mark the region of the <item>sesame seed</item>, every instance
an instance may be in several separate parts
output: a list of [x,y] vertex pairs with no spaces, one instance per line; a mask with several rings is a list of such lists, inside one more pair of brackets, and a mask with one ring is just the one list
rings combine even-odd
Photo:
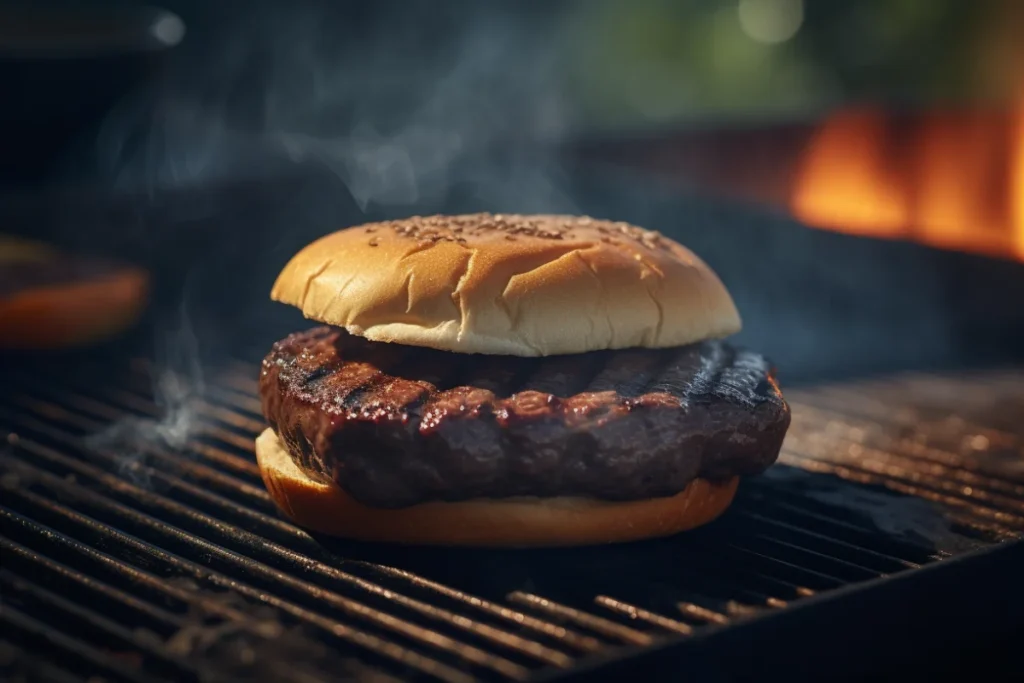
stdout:
[[[398,236],[412,240],[423,246],[446,242],[468,244],[489,235],[499,234],[510,242],[519,238],[556,241],[571,239],[597,239],[606,244],[620,244],[615,238],[627,238],[650,250],[670,250],[657,232],[645,230],[622,221],[605,221],[584,216],[493,214],[480,214],[416,216],[405,219],[388,221],[364,226],[365,233],[372,234],[382,229],[389,229]],[[597,233],[588,238],[589,231]]]

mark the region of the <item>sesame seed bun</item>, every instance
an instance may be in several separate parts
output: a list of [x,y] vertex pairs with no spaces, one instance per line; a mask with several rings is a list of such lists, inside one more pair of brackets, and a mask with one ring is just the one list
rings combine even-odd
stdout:
[[307,318],[337,326],[368,339],[466,353],[536,356],[581,353],[605,349],[673,347],[732,334],[740,330],[741,320],[726,287],[705,263],[683,246],[658,234],[623,223],[581,217],[478,214],[474,215],[421,217],[360,226],[330,234],[308,245],[289,261],[274,284],[271,298],[298,307]]
[[675,496],[625,502],[615,502],[563,497],[425,503],[399,509],[376,509],[357,502],[335,484],[312,480],[299,468],[274,431],[268,428],[256,439],[256,455],[264,483],[277,506],[297,524],[315,532],[357,540],[417,545],[498,547],[574,546],[613,543],[670,535],[708,524],[730,506],[738,485],[737,476],[717,483],[697,478]]

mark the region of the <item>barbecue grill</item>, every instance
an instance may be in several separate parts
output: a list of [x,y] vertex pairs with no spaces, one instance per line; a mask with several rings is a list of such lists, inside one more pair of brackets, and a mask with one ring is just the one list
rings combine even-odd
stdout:
[[[243,234],[254,252],[271,254],[264,269],[221,292],[229,301],[247,292],[255,303],[229,308],[260,312],[241,335],[216,339],[196,329],[199,346],[220,345],[203,355],[203,382],[188,376],[190,365],[151,355],[150,326],[107,348],[61,356],[5,358],[0,391],[0,525],[2,597],[0,673],[10,680],[498,681],[700,677],[710,680],[742,680],[775,672],[789,680],[852,679],[863,673],[951,671],[966,644],[1007,637],[1024,624],[1024,598],[1018,584],[1024,556],[1024,370],[1005,352],[989,367],[891,373],[884,352],[894,318],[923,306],[917,295],[898,301],[872,329],[873,298],[891,291],[880,266],[897,259],[918,269],[918,282],[935,272],[998,275],[1011,293],[1024,279],[1018,264],[819,232],[733,206],[714,209],[611,175],[585,179],[574,193],[591,213],[623,216],[693,244],[727,280],[755,335],[776,356],[801,318],[825,321],[811,297],[771,297],[786,325],[768,325],[753,294],[794,283],[730,275],[750,266],[737,251],[716,247],[699,223],[711,221],[727,232],[724,243],[772,230],[777,254],[795,253],[784,269],[841,251],[845,268],[861,269],[865,306],[846,313],[863,331],[864,356],[852,364],[843,347],[831,350],[837,377],[822,379],[827,357],[791,353],[779,362],[794,421],[779,463],[765,475],[742,483],[736,503],[716,523],[678,537],[617,546],[529,551],[403,548],[311,537],[279,516],[259,479],[252,442],[263,426],[256,389],[259,359],[272,340],[299,326],[262,300],[279,257],[322,225],[299,226],[286,239],[257,227],[289,215],[326,215],[341,224],[357,222],[359,214],[339,206],[308,211],[308,195],[286,189],[262,206],[256,191],[240,202],[220,196],[218,208],[188,222],[168,216],[168,205],[193,211],[200,201],[155,203],[140,224],[173,223],[173,231],[152,226],[147,251],[133,253],[160,274],[170,294],[205,280],[200,267],[230,268]],[[128,213],[121,207],[84,208],[67,198],[61,203],[19,204],[7,214],[18,224],[66,226],[52,234],[98,234]],[[1011,311],[954,348],[958,352],[993,351],[992,341],[1021,323]],[[948,318],[969,326],[978,300],[967,294],[948,302]],[[919,345],[931,364],[955,367],[924,334]],[[673,215],[697,224],[671,233]],[[66,231],[70,213],[82,231]]]
[[[617,547],[535,551],[402,550],[316,539],[279,518],[259,479],[251,443],[262,427],[251,362],[233,364],[211,379],[206,397],[189,407],[199,417],[195,433],[177,448],[158,439],[138,443],[139,453],[109,449],[89,438],[114,420],[154,420],[162,410],[153,402],[151,364],[137,359],[125,365],[6,367],[0,417],[7,441],[1,459],[5,674],[44,680],[219,680],[232,676],[277,680],[553,680],[612,661],[642,667],[647,658],[672,659],[685,668],[690,655],[713,672],[716,641],[749,637],[752,658],[738,666],[749,671],[774,659],[768,651],[804,621],[826,631],[829,621],[848,620],[832,637],[852,640],[824,647],[806,662],[893,636],[905,618],[928,635],[939,626],[948,638],[961,630],[1020,619],[1020,593],[994,601],[1012,561],[1020,561],[1024,506],[1019,409],[1024,403],[1024,372],[908,376],[790,392],[795,422],[779,467],[742,487],[736,506],[712,526],[681,537]],[[885,614],[872,637],[850,633]],[[973,575],[991,583],[955,583]],[[759,645],[755,633],[773,633]],[[942,618],[929,628],[926,615]]]

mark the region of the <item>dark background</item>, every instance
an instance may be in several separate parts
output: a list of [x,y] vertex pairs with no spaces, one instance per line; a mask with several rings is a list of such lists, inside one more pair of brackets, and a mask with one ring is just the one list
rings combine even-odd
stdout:
[[[871,103],[895,110],[1005,103],[1016,93],[1020,4],[997,2],[802,2],[795,0],[588,2],[208,2],[176,0],[157,10],[132,2],[2,3],[0,69],[6,104],[0,110],[0,213],[5,231],[41,237],[81,250],[119,255],[151,267],[157,284],[152,316],[162,337],[185,318],[209,357],[240,352],[239,337],[261,350],[275,337],[304,324],[295,312],[268,302],[272,279],[291,254],[319,234],[368,220],[420,213],[484,210],[582,213],[634,222],[681,240],[715,267],[734,295],[746,326],[736,340],[771,355],[787,383],[902,369],[999,363],[1020,356],[1024,314],[1003,305],[1022,291],[1018,263],[810,230],[783,213],[662,182],[647,174],[582,159],[571,151],[584,143],[591,148],[683,131],[767,129],[788,122],[812,120],[845,105]],[[742,147],[717,167],[748,168]],[[780,35],[799,18],[796,34],[776,43]]]
[[[8,1],[1,3],[0,46],[8,95],[1,120],[18,156],[4,155],[7,183],[93,182],[119,188],[190,184],[244,171],[228,153],[233,143],[252,145],[246,136],[262,136],[264,146],[290,143],[318,156],[347,156],[346,151],[326,144],[350,140],[415,139],[414,127],[461,137],[464,150],[487,141],[563,143],[567,140],[639,130],[754,123],[812,117],[841,104],[875,102],[897,107],[1004,100],[1019,93],[1021,7],[1012,1],[838,0],[642,0],[625,4],[611,0],[535,2],[318,1],[168,0],[161,5],[184,23],[184,36],[145,3],[126,1]],[[59,123],[78,146],[72,150],[45,128]],[[49,145],[43,154],[29,143]]]

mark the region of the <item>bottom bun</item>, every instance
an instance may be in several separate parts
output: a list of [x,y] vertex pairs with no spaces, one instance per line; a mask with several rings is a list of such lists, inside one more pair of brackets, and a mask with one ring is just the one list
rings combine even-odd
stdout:
[[137,321],[145,306],[148,290],[148,275],[140,269],[125,267],[97,278],[23,289],[0,299],[0,348],[15,350],[48,350],[75,347],[101,341],[121,333]]
[[274,431],[268,428],[256,440],[256,455],[264,483],[279,508],[296,523],[312,531],[357,540],[422,545],[508,547],[573,546],[621,542],[669,535],[704,525],[719,516],[732,503],[738,484],[738,477],[719,483],[701,479],[694,480],[680,493],[672,497],[623,502],[612,502],[563,497],[424,503],[400,509],[377,509],[359,503],[335,484],[313,481],[300,470]]

